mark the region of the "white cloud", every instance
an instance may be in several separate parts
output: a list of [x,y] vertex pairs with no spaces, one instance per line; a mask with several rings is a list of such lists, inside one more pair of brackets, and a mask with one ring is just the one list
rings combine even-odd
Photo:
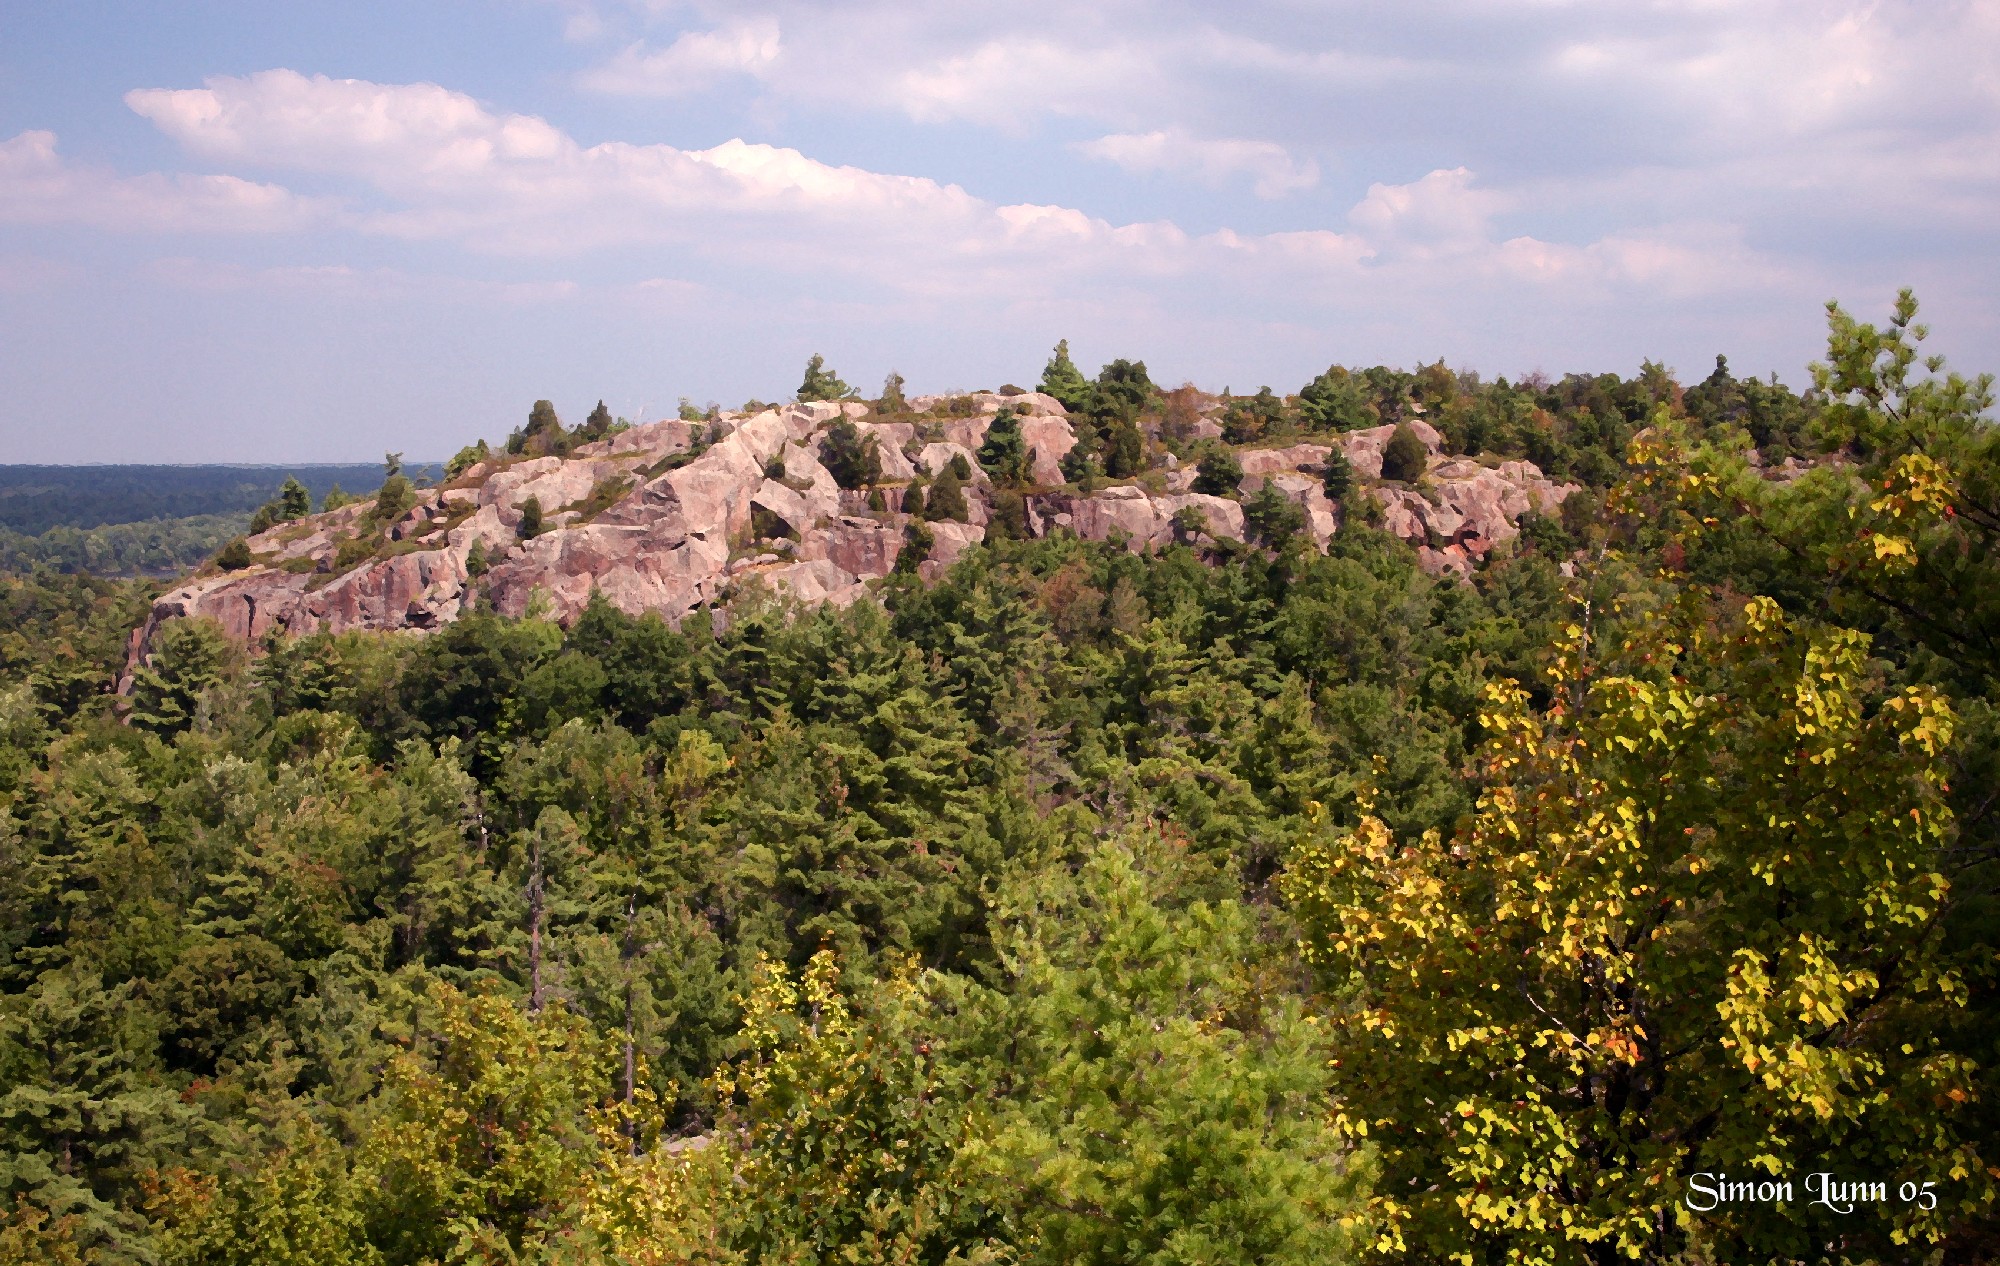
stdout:
[[[1496,216],[1520,211],[1518,196],[1482,187],[1468,168],[1439,169],[1406,184],[1374,184],[1345,224],[1254,235],[1227,229],[1192,235],[1168,219],[1117,225],[1077,208],[1033,203],[1000,205],[935,180],[821,163],[796,150],[736,139],[702,150],[611,142],[585,147],[540,118],[503,113],[434,84],[388,85],[270,71],[244,78],[214,78],[201,89],[140,91],[129,95],[132,107],[203,158],[298,169],[353,185],[351,225],[364,233],[455,243],[483,253],[554,259],[638,248],[664,248],[718,267],[812,290],[825,281],[938,305],[1056,285],[1066,295],[1136,286],[1137,302],[1158,302],[1148,291],[1187,285],[1246,304],[1336,292],[1358,303],[1371,294],[1401,304],[1477,288],[1530,287],[1598,298],[1624,288],[1687,295],[1738,290],[1744,278],[1786,277],[1785,267],[1750,251],[1737,229],[1701,224],[1622,230],[1592,242],[1564,243],[1495,233]],[[1304,179],[1304,168],[1275,144],[1200,140],[1168,135],[1106,138],[1096,151],[1132,167],[1152,165],[1212,178],[1240,174],[1281,183]]]
[[1403,185],[1371,184],[1364,200],[1351,211],[1351,222],[1373,237],[1408,244],[1424,251],[1450,250],[1486,241],[1491,216],[1506,207],[1509,199],[1492,191],[1475,188],[1473,173],[1463,166],[1447,170],[1434,170],[1417,181]]
[[58,153],[56,135],[47,131],[26,131],[0,143],[0,222],[87,226],[118,231],[173,232],[274,232],[300,229],[325,219],[330,208],[281,188],[224,175],[171,175],[156,173],[124,178],[106,169],[69,162]]
[[1201,139],[1176,131],[1158,130],[1140,134],[1111,134],[1092,141],[1073,143],[1071,148],[1088,157],[1104,160],[1132,173],[1163,173],[1188,176],[1216,188],[1242,177],[1249,177],[1259,198],[1274,199],[1316,185],[1320,174],[1313,160],[1297,161],[1284,147],[1273,142],[1241,139]]
[[650,52],[643,43],[634,43],[580,79],[584,88],[618,95],[671,97],[694,94],[731,75],[765,78],[777,67],[783,50],[779,21],[766,15],[741,21],[716,30],[686,32],[665,49]]

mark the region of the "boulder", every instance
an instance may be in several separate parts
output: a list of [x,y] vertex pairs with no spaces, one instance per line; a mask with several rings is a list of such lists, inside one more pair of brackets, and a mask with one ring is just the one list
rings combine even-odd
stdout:
[[1245,475],[1260,475],[1301,470],[1306,467],[1322,465],[1331,452],[1331,446],[1323,444],[1302,443],[1283,448],[1252,449],[1240,452],[1236,456]]
[[1019,424],[1024,444],[1031,455],[1032,465],[1031,477],[1038,486],[1054,486],[1065,482],[1060,463],[1077,443],[1077,437],[1069,421],[1060,415],[1023,417]]

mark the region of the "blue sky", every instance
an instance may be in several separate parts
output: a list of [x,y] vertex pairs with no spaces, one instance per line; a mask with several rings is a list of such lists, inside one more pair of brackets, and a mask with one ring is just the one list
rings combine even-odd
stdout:
[[350,0],[346,3],[0,4],[0,461],[364,460],[392,448],[431,458],[518,425],[539,396],[575,421],[601,397],[624,417],[660,417],[682,396],[731,404],[788,394],[813,351],[866,390],[896,368],[920,391],[1029,383],[1059,336],[1085,365],[1137,356],[1167,383],[1291,390],[1328,364],[1447,362],[1486,373],[1631,371],[1650,356],[1695,381],[1723,351],[1735,369],[1798,381],[1822,342],[1825,299],[1878,316],[1901,284],[1917,286],[1939,349],[1967,370],[2000,365],[2000,0],[1846,3],[1799,0],[1413,0],[1392,4],[843,0],[838,3]]

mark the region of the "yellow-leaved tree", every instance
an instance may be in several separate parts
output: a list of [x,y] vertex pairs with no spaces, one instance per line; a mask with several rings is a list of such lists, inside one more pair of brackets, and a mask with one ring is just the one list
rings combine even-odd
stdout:
[[[1767,598],[1730,605],[1687,595],[1627,624],[1632,632],[1607,651],[1576,626],[1555,653],[1548,709],[1511,683],[1487,691],[1478,808],[1451,835],[1399,840],[1373,815],[1350,831],[1320,830],[1297,846],[1283,881],[1338,1033],[1337,1123],[1379,1149],[1379,1249],[1423,1261],[1556,1263],[1629,1261],[1910,1260],[1952,1223],[1991,1207],[1994,1177],[1966,1131],[1972,1069],[1932,1039],[1937,1018],[1965,1002],[1938,946],[1938,913],[1949,889],[1938,858],[1951,835],[1943,768],[1954,716],[1936,693],[1879,686],[1863,635],[1790,623]],[[1886,1198],[1841,1214],[1813,1203],[1810,1175],[1885,1183]],[[1723,1174],[1729,1182],[1792,1182],[1792,1199],[1710,1199]]]

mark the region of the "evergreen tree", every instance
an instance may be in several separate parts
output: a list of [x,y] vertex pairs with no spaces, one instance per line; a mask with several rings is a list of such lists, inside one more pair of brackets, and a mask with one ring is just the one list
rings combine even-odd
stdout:
[[1012,407],[1002,406],[989,426],[985,440],[978,453],[980,463],[997,483],[1004,485],[1020,485],[1028,483],[1031,476],[1031,458],[1020,429],[1020,422]]
[[614,420],[604,401],[600,399],[582,426],[578,428],[576,438],[581,442],[588,442],[602,439],[610,433],[614,424]]
[[1211,447],[1202,454],[1197,464],[1197,474],[1192,487],[1195,492],[1216,496],[1235,497],[1243,477],[1242,468],[1234,453],[1223,447]]
[[1337,444],[1332,447],[1325,461],[1322,480],[1324,493],[1328,499],[1336,505],[1344,504],[1355,488],[1353,467],[1343,448]]
[[1085,411],[1091,399],[1091,385],[1071,359],[1067,339],[1059,341],[1044,369],[1039,387],[1039,391],[1058,400],[1073,414]]
[[1382,461],[1382,478],[1391,481],[1411,483],[1423,478],[1428,462],[1428,451],[1408,422],[1398,422],[1383,450]]
[[1303,533],[1307,522],[1305,510],[1268,479],[1244,506],[1244,518],[1246,531],[1252,539],[1274,549],[1281,549]]
[[311,513],[311,496],[309,490],[294,477],[288,476],[281,488],[278,496],[279,510],[281,521],[290,521],[305,517]]
[[853,391],[834,372],[825,368],[824,356],[816,352],[809,359],[797,397],[802,402],[840,400],[853,396]]
[[931,521],[951,520],[961,522],[967,521],[969,510],[963,490],[962,479],[955,465],[948,464],[928,489],[922,517]]
[[1365,428],[1376,423],[1376,415],[1361,384],[1343,367],[1334,365],[1299,390],[1298,409],[1311,430],[1338,432]]
[[1104,471],[1110,478],[1132,478],[1144,470],[1144,438],[1135,422],[1119,417],[1110,424],[1104,455]]
[[833,420],[824,433],[819,447],[820,459],[839,486],[845,489],[858,489],[871,486],[881,479],[882,467],[877,436],[870,434],[864,435],[851,420],[843,416]]

